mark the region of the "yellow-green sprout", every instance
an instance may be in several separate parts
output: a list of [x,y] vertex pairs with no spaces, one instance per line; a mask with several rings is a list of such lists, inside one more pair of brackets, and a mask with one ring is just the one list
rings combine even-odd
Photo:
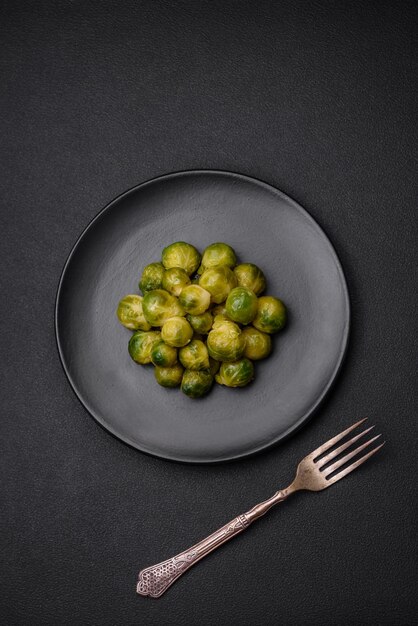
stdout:
[[175,267],[184,269],[188,276],[196,272],[200,264],[201,256],[195,247],[188,243],[184,242],[175,242],[165,248],[162,253],[162,262],[165,268],[168,269]]
[[213,317],[210,311],[206,311],[199,315],[187,315],[186,318],[189,322],[195,332],[199,334],[207,334],[211,330],[213,322]]
[[151,263],[144,268],[139,284],[139,288],[144,294],[149,291],[162,288],[162,281],[165,269],[161,263]]
[[204,271],[199,280],[199,285],[209,292],[211,295],[211,301],[214,303],[219,304],[225,301],[230,291],[237,286],[237,280],[232,270],[226,266],[212,267]]
[[182,347],[186,345],[191,341],[193,334],[193,330],[188,321],[183,317],[172,317],[166,321],[162,327],[161,336],[164,342],[173,347]]
[[245,386],[253,380],[254,376],[254,367],[251,361],[247,358],[244,358],[237,361],[229,363],[222,363],[218,373],[216,374],[215,379],[218,384],[224,385],[230,387],[241,387]]
[[174,347],[167,344],[161,340],[153,346],[151,354],[151,360],[154,365],[166,368],[167,367],[172,367],[177,361],[177,351]]
[[179,297],[179,302],[185,311],[193,315],[199,315],[203,313],[208,309],[210,304],[211,294],[199,285],[189,285],[184,287]]
[[270,354],[272,347],[272,343],[270,335],[260,331],[250,325],[242,330],[242,334],[245,338],[245,345],[244,356],[252,360],[258,360],[266,358]]
[[235,266],[237,261],[235,252],[232,247],[227,244],[219,242],[220,243],[214,243],[210,245],[204,250],[202,258],[201,265],[199,269],[199,273],[203,273],[208,268],[220,266],[226,266],[232,268]]
[[272,296],[263,296],[258,299],[258,307],[257,314],[253,321],[253,326],[263,332],[271,334],[278,332],[285,326],[287,317],[286,308],[282,301]]
[[155,344],[161,340],[161,334],[157,331],[137,331],[132,336],[129,342],[128,347],[129,353],[132,359],[136,362],[143,365],[151,362],[151,353]]
[[224,319],[222,320],[227,320],[231,321],[228,316],[227,313],[225,303],[214,306],[210,311],[214,320],[218,321]]
[[154,374],[157,381],[162,387],[172,388],[180,386],[183,376],[184,369],[178,362],[176,364],[170,367],[166,367],[156,366],[154,369]]
[[209,369],[210,366],[208,350],[204,342],[200,340],[193,339],[189,344],[179,350],[179,359],[184,368],[190,370],[200,370]]
[[131,330],[141,330],[146,331],[151,329],[151,325],[147,321],[144,316],[142,305],[143,298],[138,295],[127,295],[119,302],[117,310],[117,317],[122,325]]
[[237,279],[238,285],[251,290],[257,295],[261,294],[266,289],[266,282],[265,275],[259,267],[251,263],[239,264],[234,269],[234,273]]
[[209,370],[202,370],[198,371],[192,370],[185,370],[182,380],[181,389],[189,398],[198,398],[204,396],[211,389],[213,382],[213,377]]
[[161,289],[150,291],[145,293],[142,304],[145,319],[153,326],[161,326],[171,317],[184,315],[185,313],[176,297],[166,291]]
[[245,339],[242,335],[241,330],[238,325],[230,321],[222,319],[214,322],[213,328],[208,335],[207,344],[209,355],[214,359],[220,361],[230,362],[238,360],[243,354],[245,347]]
[[255,317],[257,313],[258,305],[257,297],[254,292],[244,287],[237,287],[231,290],[226,301],[226,311],[229,318],[234,321],[245,325],[250,323]]
[[185,286],[190,284],[191,280],[183,268],[174,267],[164,271],[162,282],[162,287],[167,291],[173,295],[178,297]]

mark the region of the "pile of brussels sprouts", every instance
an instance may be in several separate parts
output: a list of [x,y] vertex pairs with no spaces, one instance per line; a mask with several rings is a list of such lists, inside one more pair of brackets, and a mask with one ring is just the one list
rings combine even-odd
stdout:
[[266,287],[266,279],[261,269],[252,263],[237,264],[235,251],[226,243],[213,243],[205,249],[202,256],[193,245],[183,242],[176,242],[163,249],[161,262],[150,263],[144,268],[139,284],[142,295],[127,295],[118,303],[117,316],[122,325],[134,332],[129,341],[128,350],[133,360],[142,365],[152,363],[155,367],[155,378],[160,385],[171,388],[180,386],[182,391],[191,398],[201,397],[211,389],[213,382],[230,387],[243,387],[254,379],[254,362],[267,357],[271,351],[271,335],[281,330],[286,322],[286,309],[281,300],[271,296],[261,296]]

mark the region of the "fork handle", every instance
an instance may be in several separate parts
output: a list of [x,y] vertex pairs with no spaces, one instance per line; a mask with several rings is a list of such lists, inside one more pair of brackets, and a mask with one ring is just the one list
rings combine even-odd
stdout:
[[201,541],[190,548],[167,560],[144,569],[140,571],[137,586],[137,593],[141,595],[156,598],[160,597],[183,573],[205,556],[246,529],[254,521],[265,514],[271,507],[287,498],[290,492],[286,489],[278,492],[269,499],[255,506],[249,511],[236,517],[228,523]]

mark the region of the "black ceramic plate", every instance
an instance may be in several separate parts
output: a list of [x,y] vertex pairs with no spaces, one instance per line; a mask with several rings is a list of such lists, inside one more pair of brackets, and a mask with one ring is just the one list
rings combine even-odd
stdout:
[[[349,302],[345,279],[334,249],[321,229],[303,208],[275,188],[247,176],[217,171],[191,171],[164,176],[142,184],[119,197],[102,210],[81,235],[67,261],[59,285],[56,304],[56,333],[59,351],[66,374],[79,399],[97,421],[120,439],[143,451],[169,459],[191,462],[214,462],[239,458],[261,450],[283,439],[302,425],[311,415],[329,389],[338,371],[346,349],[349,325]],[[138,292],[138,281],[143,265],[160,260],[161,248],[177,240],[186,240],[201,250],[211,242],[224,241],[233,246],[241,260],[259,265],[267,273],[268,293],[283,298],[290,312],[288,328],[274,338],[274,354],[256,365],[256,380],[244,389],[230,389],[216,385],[210,395],[198,400],[189,399],[178,390],[168,390],[155,383],[152,366],[143,367],[133,363],[126,348],[131,333],[119,324],[115,312],[119,299],[126,294]]]

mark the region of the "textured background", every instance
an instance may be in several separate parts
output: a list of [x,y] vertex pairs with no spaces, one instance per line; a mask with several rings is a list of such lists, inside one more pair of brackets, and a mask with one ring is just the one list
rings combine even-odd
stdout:
[[[0,619],[6,625],[254,625],[287,624],[407,625],[416,623],[415,500],[417,463],[416,329],[417,231],[416,147],[417,5],[413,2],[180,2],[1,2],[0,177],[1,259],[0,407],[1,579]],[[224,168],[259,177],[281,188],[311,211],[335,244],[346,272],[352,300],[353,325],[348,357],[337,384],[315,419],[284,445],[247,461],[213,467],[185,466],[150,458],[127,447],[101,429],[78,403],[62,372],[55,345],[53,322],[54,297],[60,272],[75,238],[102,206],[124,190],[152,176],[188,168]],[[137,569],[175,554],[288,481],[298,458],[363,414],[372,417],[389,442],[379,457],[339,485],[319,495],[299,495],[197,566],[157,602],[134,595]]]

